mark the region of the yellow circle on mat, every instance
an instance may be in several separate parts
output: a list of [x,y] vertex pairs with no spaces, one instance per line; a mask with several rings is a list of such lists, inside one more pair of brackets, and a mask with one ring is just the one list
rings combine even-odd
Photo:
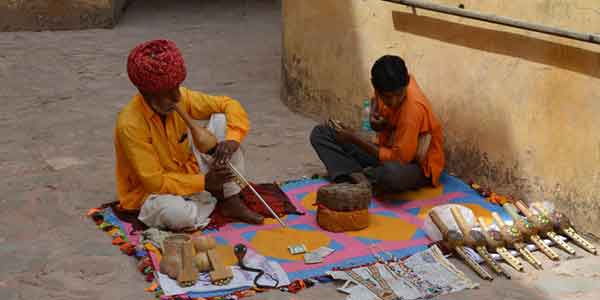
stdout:
[[398,218],[389,217],[375,214],[371,214],[369,219],[370,223],[368,228],[359,231],[347,232],[346,234],[357,237],[386,241],[393,241],[410,240],[417,230],[417,226]]
[[309,252],[322,246],[327,246],[330,242],[330,238],[322,232],[318,231],[314,231],[300,230],[292,228],[283,228],[279,227],[274,229],[257,231],[255,236],[251,239],[250,243],[255,250],[263,255],[281,259],[292,260],[303,260],[303,255],[291,255],[288,249],[288,246],[304,244]]

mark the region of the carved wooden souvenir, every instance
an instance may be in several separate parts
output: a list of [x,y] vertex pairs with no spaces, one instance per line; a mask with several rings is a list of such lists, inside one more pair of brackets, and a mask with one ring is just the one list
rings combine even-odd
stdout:
[[182,267],[177,277],[177,280],[180,285],[186,287],[192,286],[195,284],[198,277],[198,272],[196,267],[194,264],[194,247],[191,239],[187,239],[189,240],[184,241],[182,247]]
[[194,258],[194,263],[199,272],[207,272],[211,271],[211,264],[207,254],[207,252],[198,252]]
[[182,261],[181,260],[181,244],[167,239],[163,245],[162,258],[160,262],[159,268],[161,273],[168,275],[171,279],[176,279],[181,268]]
[[189,235],[181,234],[175,234],[166,238],[163,244],[163,257],[160,264],[161,272],[178,281],[179,285],[186,287],[195,284],[197,279],[198,273],[193,261],[195,252],[192,241]]
[[596,247],[591,243],[585,239],[575,231],[568,217],[564,214],[556,210],[550,211],[544,208],[543,203],[535,203],[531,205],[541,213],[545,215],[549,218],[553,225],[555,230],[567,236],[580,247],[589,252],[596,255],[597,251]]
[[513,220],[516,227],[521,231],[525,238],[527,240],[535,244],[537,248],[549,258],[552,260],[559,260],[559,255],[555,252],[543,242],[541,238],[538,234],[539,230],[530,222],[525,218],[519,215],[517,208],[511,203],[505,203],[503,207]]
[[493,280],[493,277],[476,262],[472,260],[472,258],[465,253],[463,246],[465,243],[463,236],[461,233],[455,230],[449,230],[449,229],[436,212],[437,211],[433,210],[429,213],[433,222],[440,231],[443,237],[443,240],[447,248],[452,250],[458,254],[467,264],[470,267],[482,278],[488,280]]
[[196,253],[193,259],[194,264],[197,270],[201,272],[208,272],[212,283],[216,285],[223,285],[229,283],[233,277],[231,269],[223,264],[222,260],[216,251],[216,241],[214,237],[205,235],[200,233],[192,235],[192,240],[195,252]]
[[216,247],[216,239],[213,237],[200,234],[194,234],[196,235],[192,235],[192,240],[194,244],[194,246],[197,252],[204,252],[208,250],[213,249]]
[[539,232],[543,236],[547,237],[553,241],[562,249],[571,255],[575,255],[576,251],[559,237],[554,231],[553,225],[549,218],[542,214],[534,214],[525,203],[519,200],[520,201],[515,202],[515,206],[521,211]]
[[518,271],[522,271],[524,270],[523,266],[519,260],[512,255],[510,253],[505,246],[506,244],[502,237],[500,231],[491,228],[487,226],[484,219],[480,217],[478,220],[480,225],[482,229],[482,232],[486,240],[488,249],[497,253],[511,266]]
[[233,278],[233,274],[230,267],[225,266],[215,250],[212,249],[207,251],[208,258],[211,264],[212,271],[209,272],[209,275],[213,284],[218,285],[222,285],[226,284]]
[[465,245],[474,249],[483,258],[486,263],[495,273],[504,275],[510,279],[510,274],[505,270],[497,263],[494,260],[489,253],[486,248],[486,241],[485,237],[482,232],[473,229],[466,221],[463,216],[458,207],[451,207],[451,212],[464,237]]
[[502,219],[496,212],[492,212],[492,216],[495,221],[499,226],[502,237],[506,243],[506,245],[513,248],[519,252],[523,257],[527,261],[535,268],[539,269],[543,269],[541,262],[540,263],[527,248],[522,234],[516,226],[510,226],[504,223]]

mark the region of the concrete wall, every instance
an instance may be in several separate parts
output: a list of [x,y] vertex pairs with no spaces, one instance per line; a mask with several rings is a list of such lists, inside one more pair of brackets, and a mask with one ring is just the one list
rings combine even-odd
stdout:
[[82,29],[91,28],[109,28],[115,26],[128,0],[0,0],[0,31],[29,31],[52,30]]
[[[465,178],[472,178],[528,201],[544,198],[553,201],[575,219],[577,226],[600,234],[600,71],[600,46],[426,11],[377,0],[318,0],[311,1],[283,0],[283,101],[293,109],[318,118],[332,116],[357,124],[361,101],[372,93],[369,81],[369,71],[373,61],[382,55],[390,53],[402,56],[431,101],[445,128],[446,144],[450,170]],[[435,3],[457,6],[460,2],[468,9],[584,32],[600,33],[600,2],[596,0],[530,0],[524,1],[502,0],[434,0]]]

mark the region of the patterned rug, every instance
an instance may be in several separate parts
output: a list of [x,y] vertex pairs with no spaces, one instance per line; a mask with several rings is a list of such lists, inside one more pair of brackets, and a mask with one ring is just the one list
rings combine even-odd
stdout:
[[[443,174],[440,187],[434,188],[426,188],[387,197],[386,201],[373,200],[370,207],[371,225],[362,231],[344,233],[333,233],[321,230],[316,223],[316,190],[329,182],[322,179],[307,179],[285,183],[280,187],[300,212],[305,215],[287,215],[283,219],[289,227],[283,228],[273,219],[265,219],[265,224],[260,226],[237,223],[228,224],[217,230],[205,230],[206,234],[214,236],[218,243],[217,248],[226,266],[237,263],[231,247],[238,243],[242,243],[267,258],[278,262],[288,274],[290,281],[319,277],[325,275],[327,271],[371,264],[376,261],[372,251],[386,251],[397,257],[404,257],[425,249],[432,243],[422,229],[424,221],[430,209],[435,206],[448,203],[462,204],[473,210],[474,214],[485,218],[487,222],[491,222],[491,212],[495,211],[504,216],[505,214],[501,207],[487,202],[474,190],[457,178]],[[157,249],[148,244],[142,246],[139,242],[139,233],[132,224],[117,218],[110,207],[91,209],[88,215],[93,218],[101,229],[111,236],[113,245],[119,246],[123,252],[138,259],[138,269],[147,276],[149,282],[154,281],[154,271],[158,269],[160,254]],[[303,255],[291,255],[288,250],[289,245],[304,244],[309,251],[324,246],[337,250],[318,264],[304,264]],[[187,298],[221,296],[232,293],[241,299],[249,290],[224,293],[188,293]],[[155,291],[159,297],[161,290],[159,286],[154,285],[147,291]]]
[[[372,251],[387,251],[398,257],[403,257],[425,249],[431,242],[426,236],[422,228],[424,220],[429,210],[436,205],[451,203],[461,204],[471,208],[476,216],[481,216],[491,223],[491,211],[503,214],[502,207],[487,202],[476,192],[457,178],[444,174],[441,178],[441,186],[434,188],[426,188],[392,196],[392,200],[383,201],[375,200],[370,204],[371,225],[364,230],[344,233],[332,233],[320,229],[316,222],[316,209],[315,202],[317,188],[329,183],[322,179],[308,179],[283,184],[282,189],[300,211],[305,211],[305,215],[290,215],[283,218],[289,227],[283,228],[271,218],[266,225],[256,226],[241,224],[229,224],[217,231],[206,232],[216,238],[220,245],[242,243],[268,258],[279,262],[291,280],[303,279],[322,276],[329,270],[352,267],[374,263],[375,259]],[[304,244],[309,251],[324,246],[337,250],[321,263],[315,264],[304,264],[303,255],[293,255],[288,252],[288,245]]]

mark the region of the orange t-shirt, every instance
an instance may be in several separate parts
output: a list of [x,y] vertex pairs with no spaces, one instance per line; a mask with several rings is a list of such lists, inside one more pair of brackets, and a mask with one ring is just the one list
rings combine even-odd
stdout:
[[377,99],[378,103],[378,111],[382,117],[386,118],[390,123],[396,125],[393,130],[388,129],[383,131],[378,134],[379,149],[379,159],[382,161],[394,160],[406,164],[413,162],[416,158],[416,153],[419,135],[427,133],[431,134],[431,140],[429,148],[423,160],[418,162],[426,176],[430,178],[435,186],[439,185],[439,178],[445,164],[445,157],[443,149],[443,140],[442,129],[440,123],[431,110],[431,106],[428,100],[421,90],[413,76],[411,74],[405,98],[400,107],[395,110],[388,108],[381,100]]

